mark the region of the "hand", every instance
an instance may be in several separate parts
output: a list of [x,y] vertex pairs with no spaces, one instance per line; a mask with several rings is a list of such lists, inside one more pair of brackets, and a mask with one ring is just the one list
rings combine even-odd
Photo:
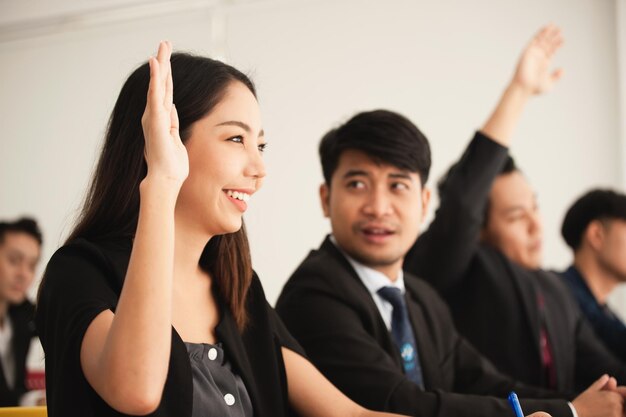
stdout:
[[551,415],[547,413],[543,412],[536,412],[532,414],[525,417],[551,417]]
[[572,403],[580,417],[622,417],[624,400],[623,396],[617,391],[616,386],[615,379],[611,378],[607,375],[604,375],[596,381],[586,390],[573,400]]
[[512,84],[522,88],[527,93],[531,95],[541,94],[547,91],[559,80],[563,72],[560,68],[550,73],[550,68],[553,55],[563,43],[563,38],[560,29],[553,25],[548,25],[540,30],[538,34],[534,37],[522,53],[517,65]]
[[170,180],[179,188],[187,177],[189,170],[189,163],[186,149],[180,138],[178,115],[173,100],[173,85],[170,61],[172,49],[171,42],[160,42],[157,56],[149,58],[150,74],[150,81],[146,107],[142,119],[142,123],[145,141],[145,157],[148,168],[147,178],[156,178]]

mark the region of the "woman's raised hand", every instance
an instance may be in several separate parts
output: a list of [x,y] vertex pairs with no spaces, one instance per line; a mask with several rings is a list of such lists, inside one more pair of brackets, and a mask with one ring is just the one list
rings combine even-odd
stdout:
[[157,56],[149,58],[150,78],[146,107],[142,119],[142,123],[145,141],[145,157],[148,168],[147,178],[151,178],[168,181],[179,188],[189,173],[189,163],[186,149],[180,138],[178,115],[173,100],[173,85],[170,61],[172,49],[171,42],[164,41],[159,44]]

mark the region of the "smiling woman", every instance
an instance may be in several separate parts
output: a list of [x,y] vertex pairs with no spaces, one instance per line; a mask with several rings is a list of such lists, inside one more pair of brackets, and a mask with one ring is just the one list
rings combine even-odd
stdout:
[[266,301],[261,284],[251,268],[250,255],[242,216],[252,195],[261,187],[265,171],[262,153],[266,145],[253,83],[241,72],[218,61],[179,53],[172,55],[170,43],[163,42],[157,55],[132,73],[121,90],[110,120],[103,148],[79,221],[65,245],[55,253],[48,265],[40,290],[36,322],[46,355],[46,381],[49,416],[107,416],[130,415],[179,416],[288,416],[294,411],[303,416],[351,416],[384,415],[363,409],[335,389],[309,362]]

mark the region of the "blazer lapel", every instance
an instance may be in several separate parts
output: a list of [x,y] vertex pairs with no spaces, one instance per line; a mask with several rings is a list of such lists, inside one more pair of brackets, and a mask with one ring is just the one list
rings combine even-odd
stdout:
[[440,361],[437,354],[436,347],[431,343],[432,337],[428,331],[429,327],[421,306],[423,302],[419,293],[411,281],[411,277],[405,274],[405,282],[407,305],[417,346],[421,368],[426,388],[442,386],[444,382],[440,380],[441,372],[438,368]]
[[399,369],[403,369],[402,364],[402,359],[390,333],[369,291],[360,278],[350,263],[343,254],[332,242],[329,237],[326,237],[319,250],[328,253],[338,264],[341,270],[341,274],[347,278],[353,288],[350,292],[351,295],[358,299],[358,305],[362,307],[371,316],[375,317],[374,328],[378,329],[376,337],[382,337],[379,341],[384,349],[393,359]]
[[236,370],[238,374],[242,379],[250,397],[254,410],[260,410],[259,396],[258,387],[256,386],[251,365],[248,359],[242,339],[230,310],[220,302],[220,308],[222,317],[215,330],[217,338],[222,343],[222,347],[226,353],[228,359]]
[[25,369],[21,365],[25,364],[26,358],[26,351],[28,350],[31,339],[30,339],[29,335],[32,331],[30,327],[32,325],[22,311],[19,311],[9,315],[12,321],[13,329],[12,346],[14,354],[15,364],[14,377],[15,385],[15,389],[20,389],[19,384],[24,381],[25,375]]
[[571,350],[565,345],[572,339],[563,333],[564,327],[561,320],[556,319],[562,316],[563,312],[558,311],[560,304],[553,305],[551,302],[552,298],[551,289],[542,282],[550,277],[541,276],[538,285],[543,293],[544,297],[544,320],[556,373],[557,388],[565,385],[561,383],[569,379],[566,375],[568,367],[566,363],[571,360],[566,353]]
[[512,274],[511,274],[513,283],[516,290],[519,294],[522,302],[523,308],[529,324],[533,338],[532,342],[536,353],[540,359],[542,355],[539,338],[541,326],[541,318],[537,301],[538,295],[537,289],[538,285],[534,280],[532,275],[520,267],[514,264],[509,264]]

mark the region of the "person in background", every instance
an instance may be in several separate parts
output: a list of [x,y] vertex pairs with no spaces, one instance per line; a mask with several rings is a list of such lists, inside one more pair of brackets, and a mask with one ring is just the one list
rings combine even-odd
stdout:
[[[501,373],[457,332],[445,302],[430,286],[413,275],[402,271],[403,258],[416,240],[428,206],[430,191],[425,186],[430,169],[431,155],[428,141],[415,125],[401,115],[383,109],[357,114],[345,123],[327,133],[320,142],[319,153],[325,182],[320,186],[320,199],[325,216],[329,218],[332,232],[317,250],[312,251],[289,278],[276,304],[277,311],[290,331],[304,347],[310,359],[340,389],[359,404],[369,408],[418,416],[501,416],[510,413],[505,398],[512,388],[519,392],[525,411],[545,410],[556,416],[572,416],[577,409],[579,417],[604,416],[622,417],[621,395],[604,389],[615,389],[615,380],[603,375],[568,406],[568,396],[524,385]],[[559,38],[542,31],[523,54],[519,65],[528,71],[542,74]],[[535,53],[544,58],[537,61],[532,58]],[[479,132],[476,140],[488,140]]]
[[604,189],[592,189],[576,200],[568,210],[564,218],[561,230],[563,238],[574,254],[573,264],[561,274],[575,297],[582,311],[598,336],[613,353],[626,362],[626,324],[607,306],[607,299],[611,292],[620,284],[626,283],[626,195],[612,190]]
[[42,242],[42,234],[35,220],[28,218],[22,218],[12,222],[4,221],[0,222],[0,406],[17,406],[27,391],[26,382],[26,361],[32,340],[36,335],[33,321],[34,306],[27,298],[27,292],[34,278],[37,265],[40,258]]
[[[548,91],[562,75],[560,70],[551,71],[548,57],[560,46],[561,31],[554,27],[547,27],[542,37],[534,39],[500,100],[498,107],[481,129],[482,134],[472,140],[457,163],[452,166],[439,185],[440,203],[433,221],[405,257],[404,268],[428,281],[443,296],[450,308],[459,332],[464,336],[501,371],[522,382],[567,393],[578,393],[606,373],[616,378],[619,384],[626,385],[626,364],[610,352],[598,339],[562,280],[557,274],[541,269],[543,231],[536,196],[528,181],[516,166],[509,154],[512,133],[528,101],[534,96]],[[542,152],[538,141],[536,151]]]

